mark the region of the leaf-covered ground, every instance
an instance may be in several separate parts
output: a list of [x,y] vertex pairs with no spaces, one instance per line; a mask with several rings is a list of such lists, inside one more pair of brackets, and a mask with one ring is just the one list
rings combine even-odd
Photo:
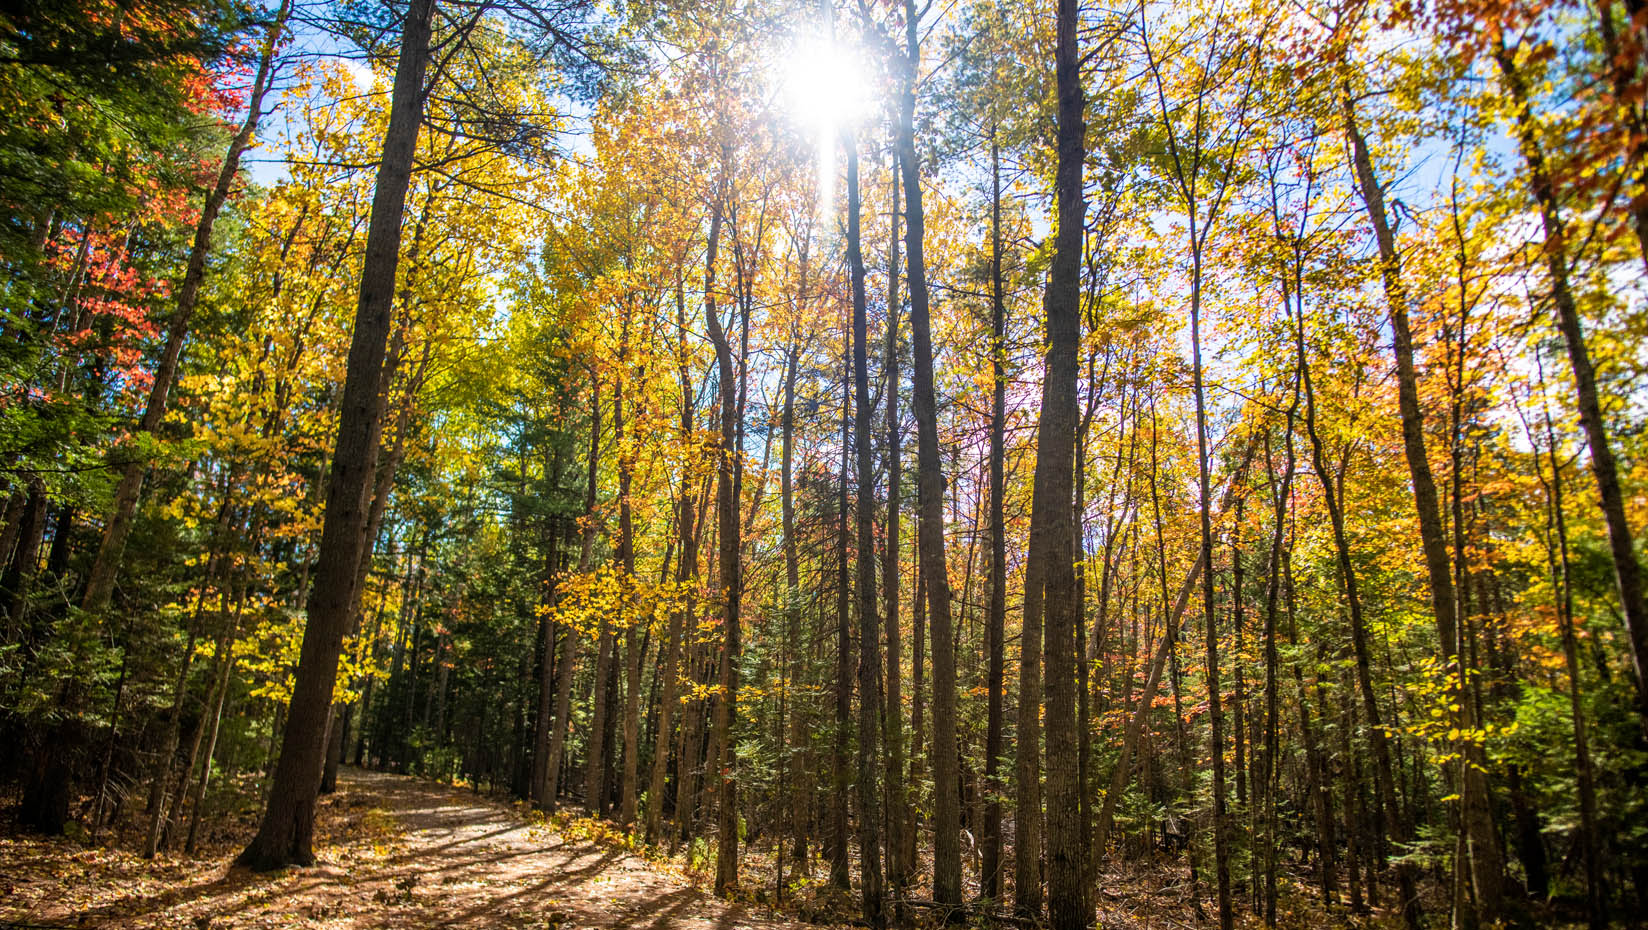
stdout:
[[317,824],[317,867],[260,875],[229,865],[239,843],[223,842],[207,857],[146,860],[126,852],[90,848],[65,839],[0,838],[0,922],[115,928],[519,928],[553,929],[634,927],[655,930],[725,930],[740,927],[786,930],[797,926],[748,905],[720,901],[612,843],[521,818],[513,809],[463,791],[407,777],[349,770],[340,774],[340,791],[324,799]]
[[[317,818],[317,867],[260,875],[229,865],[256,827],[256,790],[224,795],[228,806],[203,825],[202,855],[143,859],[128,851],[141,843],[140,826],[129,821],[111,850],[64,838],[0,837],[0,928],[9,923],[88,928],[215,930],[230,928],[526,928],[556,930],[633,927],[648,930],[813,930],[852,922],[854,897],[827,889],[821,873],[799,882],[787,873],[784,910],[807,920],[804,924],[766,909],[776,876],[770,851],[746,848],[741,874],[746,902],[724,902],[707,893],[714,866],[694,861],[690,851],[656,862],[629,851],[622,834],[605,822],[559,817],[549,823],[472,792],[414,778],[344,768],[337,793],[322,798]],[[1207,888],[1190,885],[1182,868],[1141,860],[1097,877],[1100,926],[1113,930],[1177,930],[1214,925]],[[1379,922],[1323,914],[1289,884],[1278,923],[1289,930],[1327,924],[1372,927]],[[919,926],[934,926],[937,914],[917,907],[910,915]],[[971,925],[992,923],[974,912]],[[911,897],[928,897],[925,887],[916,887]]]

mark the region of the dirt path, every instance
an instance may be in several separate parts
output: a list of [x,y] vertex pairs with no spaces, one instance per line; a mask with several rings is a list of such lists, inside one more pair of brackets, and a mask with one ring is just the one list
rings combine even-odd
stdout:
[[229,867],[230,848],[216,858],[148,862],[126,854],[91,850],[63,841],[7,840],[0,844],[0,920],[87,927],[226,928],[533,928],[537,930],[575,930],[579,928],[642,928],[646,930],[798,930],[799,926],[749,906],[720,901],[620,850],[591,840],[562,838],[550,826],[525,824],[513,810],[465,792],[410,778],[345,770],[338,793],[327,799],[317,827],[319,866],[262,876]]

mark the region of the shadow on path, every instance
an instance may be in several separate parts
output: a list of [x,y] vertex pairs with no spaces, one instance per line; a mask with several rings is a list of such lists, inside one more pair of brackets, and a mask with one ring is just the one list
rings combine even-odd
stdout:
[[0,888],[0,922],[16,920],[93,928],[346,928],[396,927],[412,930],[504,928],[646,928],[650,930],[800,930],[798,925],[711,897],[618,848],[561,837],[546,826],[523,823],[509,807],[458,790],[407,777],[345,769],[340,775],[340,791],[326,800],[317,830],[317,866],[261,875],[230,866],[228,858],[147,862],[125,854],[104,854],[88,869],[67,845],[9,849],[11,866],[24,862],[39,879],[28,879],[23,894]]

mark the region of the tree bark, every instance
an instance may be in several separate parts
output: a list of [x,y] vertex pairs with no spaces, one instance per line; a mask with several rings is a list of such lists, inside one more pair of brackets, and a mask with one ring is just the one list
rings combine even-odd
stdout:
[[867,354],[868,334],[864,267],[860,225],[861,199],[856,132],[845,133],[847,156],[847,250],[853,304],[852,369],[854,396],[854,444],[856,455],[856,486],[857,602],[859,621],[858,678],[859,693],[857,779],[859,810],[860,881],[865,922],[878,930],[886,925],[885,891],[881,857],[881,819],[877,772],[882,670],[880,661],[874,535],[875,483]]
[[151,782],[146,812],[148,821],[142,854],[144,858],[153,858],[159,847],[166,817],[166,787],[170,782],[180,740],[181,718],[200,620],[198,605],[181,660],[173,694],[160,761],[160,768]]
[[906,805],[902,679],[902,633],[899,619],[901,482],[900,444],[902,439],[899,400],[900,381],[899,372],[899,177],[896,150],[892,158],[887,313],[884,355],[886,422],[887,504],[886,537],[882,566],[882,592],[887,644],[887,672],[885,724],[887,746],[885,771],[889,833],[886,839],[889,890],[894,902],[894,920],[902,924],[907,918],[904,901],[910,866],[903,839]]
[[213,768],[213,760],[224,709],[227,702],[228,685],[237,660],[231,655],[220,671],[215,687],[215,698],[212,702],[211,723],[200,774],[191,793],[189,826],[184,848],[185,855],[193,856],[196,851],[198,830],[205,793],[208,787]]
[[411,0],[404,22],[389,119],[370,217],[355,324],[349,355],[337,441],[329,479],[318,563],[308,605],[308,616],[287,724],[260,831],[237,861],[260,871],[312,863],[313,816],[324,754],[325,729],[344,634],[350,618],[354,571],[359,558],[367,495],[373,477],[367,467],[379,442],[382,421],[376,416],[399,257],[402,218],[422,114],[434,0]]
[[[1255,794],[1265,832],[1263,903],[1266,925],[1275,926],[1277,895],[1277,796],[1279,775],[1279,701],[1277,627],[1287,520],[1297,462],[1294,439],[1301,398],[1301,372],[1297,364],[1292,374],[1291,397],[1286,411],[1283,436],[1284,461],[1281,479],[1273,485],[1272,535],[1267,558],[1264,616],[1265,678],[1264,693],[1264,746],[1259,763]],[[1272,185],[1272,212],[1278,238],[1290,239],[1292,266],[1279,275],[1284,314],[1291,318],[1293,301],[1303,305],[1304,256],[1302,234],[1283,229],[1282,212]],[[1307,748],[1307,765],[1314,778],[1317,764],[1314,741],[1309,734],[1308,709],[1301,686],[1301,713]],[[1328,845],[1321,843],[1324,904],[1331,884]],[[1267,475],[1274,473],[1270,460],[1271,444],[1266,438]],[[1308,190],[1305,210],[1309,209]]]
[[[1369,636],[1363,614],[1358,575],[1351,557],[1341,498],[1317,427],[1314,391],[1304,335],[1303,302],[1296,308],[1295,325],[1296,366],[1303,390],[1306,433],[1311,445],[1311,462],[1322,488],[1333,537],[1338,570],[1350,626],[1352,650],[1355,662],[1355,682],[1371,735],[1369,740],[1374,758],[1375,790],[1384,815],[1385,834],[1397,842],[1406,842],[1411,834],[1397,802],[1394,771],[1391,759],[1394,736],[1384,724],[1384,715],[1378,704],[1372,680]],[[1417,901],[1411,866],[1399,865],[1397,872],[1399,892],[1404,901],[1403,912],[1408,921],[1417,920]],[[1347,831],[1347,843],[1355,843],[1354,835]]]
[[990,598],[986,628],[987,670],[987,697],[984,786],[987,796],[980,833],[981,859],[980,896],[995,902],[1001,897],[1001,794],[999,762],[1003,749],[1004,652],[1007,574],[1004,511],[1005,477],[1004,473],[1006,397],[1005,307],[1003,297],[1002,264],[1000,158],[994,125],[990,134],[992,199],[991,208],[991,305],[992,327],[991,354],[992,385],[989,442],[989,515],[990,558],[989,575]]
[[635,822],[639,773],[639,708],[642,654],[645,647],[633,612],[635,605],[630,602],[634,595],[634,534],[630,493],[633,471],[633,457],[625,442],[626,423],[624,406],[630,339],[630,310],[626,303],[620,346],[621,369],[616,380],[614,394],[614,416],[615,442],[619,455],[619,532],[617,555],[622,570],[626,604],[625,657],[625,705],[622,726],[624,739],[619,813],[619,824],[627,829]]
[[[781,513],[785,575],[785,605],[789,648],[798,651],[800,642],[799,541],[796,534],[794,492],[795,391],[800,362],[798,336],[792,323],[783,382],[783,406],[781,416]],[[810,791],[806,788],[808,777],[805,766],[798,766],[789,815],[793,841],[790,854],[798,872],[805,874],[810,871],[808,847]],[[803,234],[799,251],[799,276],[796,301],[798,319],[804,311],[808,295],[807,278],[811,230],[809,226]],[[783,760],[787,763],[791,755],[798,752],[805,738],[800,707],[791,707],[790,712],[791,735]],[[786,674],[793,681],[798,677],[800,657],[792,653]]]
[[836,504],[836,660],[834,691],[835,726],[832,735],[832,774],[830,848],[830,885],[843,891],[850,890],[849,822],[850,780],[848,754],[851,720],[852,673],[850,540],[849,535],[849,495],[851,384],[850,331],[845,335],[841,374],[840,460]]
[[[926,638],[927,621],[925,580],[920,568],[920,543],[918,534],[915,587],[912,603],[912,682],[911,749],[909,764],[909,784],[920,785],[923,774],[925,729],[925,698]],[[918,858],[920,823],[919,805],[912,805],[908,808],[904,836],[906,862],[915,863]]]
[[914,144],[915,85],[920,59],[917,10],[913,0],[904,0],[906,37],[903,81],[898,100],[897,145],[906,203],[906,246],[913,352],[913,390],[918,439],[919,540],[921,568],[926,587],[926,606],[931,620],[933,677],[932,692],[933,737],[931,754],[934,784],[934,899],[952,919],[959,919],[961,902],[960,809],[957,743],[956,673],[950,584],[947,573],[943,510],[945,485],[939,442],[928,290],[924,252],[924,212],[919,163]]
[[32,642],[33,634],[27,622],[28,604],[39,562],[39,550],[43,539],[49,503],[43,482],[36,478],[30,478],[23,508],[17,522],[17,537],[4,576],[0,581],[0,592],[4,597],[8,620],[14,633],[14,640]]
[[738,385],[730,345],[716,310],[715,269],[726,187],[725,176],[717,183],[707,250],[704,295],[706,328],[715,349],[721,404],[720,428],[721,442],[717,458],[718,570],[723,613],[723,644],[720,675],[720,692],[714,706],[714,726],[719,752],[716,758],[718,789],[718,842],[715,893],[725,897],[736,889],[738,873],[739,820],[737,810],[736,751],[732,729],[736,721],[736,702],[741,645],[739,628],[742,584],[739,506],[736,492],[738,445]]
[[[646,832],[647,842],[656,842],[660,835],[665,780],[670,753],[667,748],[673,727],[674,708],[678,700],[678,668],[680,661],[680,645],[686,615],[692,613],[694,605],[690,599],[685,609],[671,611],[663,654],[660,706],[652,769],[649,781]],[[684,589],[696,578],[698,559],[695,499],[696,491],[688,480],[682,480],[678,510],[677,531],[681,539],[681,551],[676,576],[677,585]],[[690,442],[694,431],[694,397],[685,348],[686,328],[684,290],[678,280],[677,301],[677,325],[682,341],[679,345],[677,371],[681,389],[680,429],[683,440]]]
[[610,615],[602,611],[597,634],[596,657],[592,687],[592,715],[588,754],[585,773],[585,807],[596,817],[606,812],[607,764],[610,753],[609,733],[612,698],[609,693],[613,670],[614,635],[611,629]]
[[[560,516],[547,517],[548,527],[542,581],[543,591],[539,609],[540,614],[539,631],[542,647],[538,670],[538,689],[533,740],[533,767],[531,781],[530,800],[539,811],[553,809],[554,801],[548,790],[551,780],[552,761],[549,750],[554,723],[556,688],[559,679],[567,677],[571,670],[558,664],[555,659],[556,632],[553,613],[560,557],[561,527]],[[558,494],[562,475],[562,443],[555,442],[546,476],[547,494]],[[557,413],[565,416],[564,396]]]
[[[429,360],[430,346],[426,341],[421,362],[407,382],[396,419],[394,438],[388,455],[379,470],[374,454],[372,497],[364,527],[350,595],[351,617],[347,636],[359,635],[363,618],[362,598],[395,479],[405,454],[407,433],[411,428],[417,390]],[[350,715],[350,706],[339,702],[333,708],[320,792],[328,795],[335,790],[338,768],[342,760]],[[404,335],[398,331],[391,341],[391,350],[384,374],[386,386],[397,368]],[[388,389],[379,396],[379,416],[388,409]],[[420,218],[418,238],[422,238],[422,222]]]
[[1209,511],[1210,483],[1204,383],[1200,333],[1201,258],[1198,245],[1195,251],[1191,288],[1191,316],[1193,371],[1193,391],[1195,399],[1201,559],[1208,568],[1202,577],[1207,692],[1210,729],[1210,751],[1212,762],[1214,861],[1220,930],[1232,930],[1233,920],[1230,893],[1226,783],[1224,751],[1222,697],[1212,562],[1214,545]]
[[[1048,337],[1035,471],[1030,561],[1045,563],[1043,606],[1045,618],[1048,915],[1052,930],[1085,930],[1093,918],[1087,898],[1083,849],[1086,838],[1080,811],[1080,779],[1078,771],[1076,669],[1080,639],[1076,594],[1073,472],[1078,410],[1078,357],[1081,309],[1080,280],[1084,235],[1083,167],[1085,151],[1084,95],[1080,73],[1078,0],[1058,0],[1055,55],[1058,108],[1056,191],[1058,213],[1055,246],[1043,305]],[[1035,551],[1037,515],[1042,516],[1041,552]],[[1208,525],[1204,468],[1204,528]],[[1026,616],[1031,613],[1030,592],[1026,590]]]
[[[566,735],[570,720],[572,686],[580,649],[580,637],[577,629],[569,625],[564,640],[563,654],[557,663],[555,722],[549,739],[547,780],[544,803],[547,810],[553,810],[558,804],[562,764]],[[597,529],[594,517],[597,497],[601,426],[598,379],[591,378],[595,396],[591,405],[591,421],[586,466],[584,517],[581,523],[580,550],[578,569],[579,574],[587,573],[592,566],[594,542]]]
[[[1557,594],[1557,615],[1567,677],[1581,815],[1581,849],[1586,879],[1587,922],[1590,930],[1601,930],[1607,923],[1607,906],[1604,891],[1597,828],[1597,806],[1594,771],[1589,748],[1589,735],[1584,715],[1577,638],[1574,626],[1569,553],[1561,465],[1548,405],[1542,403],[1547,460],[1552,474],[1547,481],[1536,449],[1534,461],[1536,473],[1547,492],[1549,521],[1557,545],[1550,557],[1553,589]],[[1543,367],[1536,354],[1543,402]]]
[[1557,190],[1532,121],[1527,89],[1514,60],[1514,51],[1500,44],[1494,56],[1515,104],[1515,129],[1519,148],[1528,170],[1528,190],[1539,208],[1544,238],[1543,251],[1550,287],[1550,294],[1574,379],[1577,408],[1590,452],[1590,461],[1600,500],[1636,677],[1642,728],[1648,734],[1648,607],[1632,529],[1626,512],[1613,445],[1606,425],[1594,367],[1585,338],[1584,325],[1571,287],[1568,236]]
[[[1432,604],[1444,657],[1464,682],[1466,670],[1462,665],[1450,558],[1442,524],[1435,481],[1427,457],[1411,330],[1408,319],[1408,296],[1401,275],[1401,262],[1369,151],[1358,125],[1348,87],[1341,100],[1358,186],[1378,243],[1384,287],[1392,326],[1404,449],[1413,488]],[[1488,801],[1484,759],[1479,744],[1467,742],[1461,746],[1459,773],[1461,814],[1469,844],[1470,871],[1479,919],[1490,922],[1499,918],[1502,908],[1502,864]],[[1461,730],[1472,731],[1476,728],[1472,703],[1461,694],[1455,702],[1460,708],[1456,723]],[[1416,925],[1418,901],[1405,888],[1403,910],[1411,927]]]

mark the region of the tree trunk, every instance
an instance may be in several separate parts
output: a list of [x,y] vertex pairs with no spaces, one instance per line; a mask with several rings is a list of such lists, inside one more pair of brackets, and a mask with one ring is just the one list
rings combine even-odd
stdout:
[[[788,647],[793,650],[785,674],[793,681],[798,677],[800,632],[799,551],[795,520],[793,462],[795,423],[795,392],[800,360],[796,331],[792,328],[786,356],[781,421],[781,511],[785,573],[785,604]],[[807,874],[810,870],[808,847],[810,792],[807,788],[808,774],[805,766],[799,766],[790,799],[789,817],[793,840],[790,853],[798,873]],[[800,247],[797,298],[798,317],[806,305],[810,226],[803,236]],[[797,753],[805,738],[800,707],[790,707],[791,734],[783,759],[787,763],[792,753]]]
[[[660,836],[664,792],[669,756],[668,746],[673,728],[673,716],[678,697],[680,646],[686,616],[694,612],[694,603],[689,599],[686,609],[671,611],[663,652],[660,705],[652,768],[649,781],[646,835],[648,842],[656,842]],[[677,531],[681,540],[681,551],[676,573],[676,583],[684,589],[696,579],[698,563],[695,498],[696,490],[683,479],[678,508]],[[690,441],[694,431],[694,397],[685,348],[686,327],[684,289],[678,280],[677,299],[677,324],[682,340],[678,350],[678,374],[681,390],[680,432],[683,439]]]
[[[1337,898],[1337,878],[1332,816],[1332,797],[1324,750],[1311,714],[1309,696],[1300,661],[1295,661],[1291,667],[1299,706],[1300,728],[1306,751],[1307,772],[1314,803],[1319,885],[1324,906],[1331,906]],[[1298,632],[1291,566],[1292,548],[1291,541],[1283,547],[1282,577],[1283,591],[1290,642],[1297,647],[1303,644]]]
[[1519,147],[1528,169],[1528,189],[1539,208],[1545,240],[1543,249],[1552,300],[1574,378],[1577,408],[1590,452],[1590,461],[1600,500],[1635,669],[1642,720],[1640,725],[1648,732],[1648,604],[1634,547],[1634,536],[1627,515],[1613,445],[1605,421],[1593,363],[1587,345],[1582,318],[1571,288],[1566,223],[1562,215],[1559,196],[1533,125],[1528,94],[1514,60],[1514,51],[1501,44],[1494,55],[1516,106],[1515,128]]
[[[1041,665],[1043,648],[1042,609],[1047,564],[1045,557],[1045,508],[1032,508],[1029,555],[1025,561],[1016,735],[1015,740],[1015,911],[1023,918],[1039,920],[1043,901],[1042,891],[1041,852],[1040,730],[1042,710]],[[1032,496],[1045,499],[1046,493],[1037,487]],[[1038,464],[1041,458],[1040,433],[1038,429]]]
[[[23,517],[28,496],[25,491],[19,489],[10,491],[4,511],[0,516],[0,521],[4,524],[0,528],[0,566],[9,566],[23,527]],[[6,633],[8,642],[15,638],[16,632],[8,629]]]
[[[1267,561],[1263,631],[1265,662],[1264,697],[1264,742],[1255,785],[1255,801],[1264,830],[1263,875],[1263,907],[1266,926],[1275,926],[1276,919],[1277,883],[1277,812],[1276,799],[1279,775],[1279,702],[1277,624],[1287,513],[1292,493],[1292,483],[1296,467],[1296,457],[1293,439],[1299,403],[1299,374],[1294,372],[1291,400],[1286,412],[1284,432],[1284,464],[1281,478],[1275,487],[1271,539]],[[1309,764],[1314,771],[1314,749],[1307,737]]]
[[[1351,556],[1342,505],[1332,469],[1316,426],[1314,393],[1310,366],[1305,345],[1302,303],[1296,313],[1295,340],[1297,367],[1304,393],[1305,426],[1311,446],[1312,465],[1320,483],[1332,530],[1338,569],[1349,620],[1357,686],[1371,734],[1370,741],[1373,752],[1375,789],[1384,815],[1384,828],[1388,836],[1398,842],[1406,842],[1410,835],[1407,823],[1397,803],[1391,753],[1394,735],[1385,727],[1372,682],[1371,657],[1367,628],[1363,617],[1358,577]],[[1414,878],[1411,866],[1399,865],[1397,872],[1405,917],[1413,927],[1418,918],[1418,901],[1414,894]],[[1354,835],[1347,835],[1347,843],[1354,843]]]
[[[1030,562],[1045,562],[1043,605],[1045,620],[1048,914],[1053,930],[1084,930],[1093,919],[1087,899],[1077,751],[1076,675],[1080,638],[1076,594],[1073,483],[1075,433],[1078,423],[1078,356],[1081,310],[1080,279],[1084,233],[1083,165],[1085,152],[1084,95],[1079,69],[1078,0],[1058,0],[1055,55],[1058,102],[1056,193],[1058,204],[1057,232],[1044,301],[1047,335],[1046,368],[1037,441]],[[1042,522],[1042,551],[1036,551],[1035,523]],[[1204,469],[1204,528],[1209,520]],[[1025,616],[1033,610],[1027,588]],[[1217,740],[1217,703],[1213,704]]]
[[[912,699],[911,728],[912,740],[909,767],[909,784],[921,785],[925,728],[925,702],[926,634],[927,624],[925,579],[920,570],[920,544],[918,535],[916,580],[912,608]],[[908,808],[904,836],[906,862],[915,863],[918,858],[920,816],[918,804]]]
[[[570,721],[572,685],[580,650],[579,630],[569,625],[564,638],[565,645],[557,666],[555,721],[549,738],[547,783],[544,794],[544,806],[551,811],[558,805],[565,738]],[[591,406],[591,424],[586,466],[584,518],[581,522],[581,533],[578,572],[582,574],[590,571],[596,529],[595,513],[601,429],[598,380],[592,379],[595,398]]]
[[[206,592],[219,583],[224,555],[222,550],[234,511],[231,496],[236,477],[236,469],[231,469],[222,484],[223,495],[213,527],[208,537],[208,551],[202,585],[197,593],[184,650],[179,660],[179,669],[173,692],[171,709],[167,719],[159,770],[151,783],[146,810],[148,821],[142,855],[151,859],[161,846],[167,828],[166,791],[176,759],[181,733],[181,721],[188,679],[194,656],[195,644],[202,627]],[[182,777],[187,782],[190,772],[186,769]],[[222,598],[226,603],[228,593],[222,592]]]
[[987,700],[984,779],[987,796],[980,833],[981,859],[980,896],[995,902],[1001,898],[1001,795],[999,762],[1003,749],[1004,652],[1007,574],[1004,511],[1005,476],[1004,469],[1006,379],[1005,312],[1002,271],[1000,156],[994,125],[990,135],[992,183],[991,232],[992,387],[989,444],[989,517],[990,555],[989,578],[990,597],[986,630],[987,668]]
[[[407,383],[396,420],[395,436],[388,456],[374,477],[372,497],[364,527],[350,595],[351,613],[348,636],[357,636],[362,628],[363,612],[362,599],[396,474],[404,458],[407,432],[410,428],[418,384],[428,363],[430,346],[425,342],[422,362]],[[335,790],[338,768],[343,758],[345,737],[351,715],[350,706],[340,703],[334,706],[332,718],[334,732],[329,733],[327,753],[320,787],[320,793],[330,794]],[[386,386],[395,373],[403,343],[402,332],[397,332],[391,341],[392,351],[385,367],[384,379]],[[388,393],[386,389],[379,398],[379,416],[388,408]],[[422,223],[421,218],[417,237],[421,239]]]
[[595,817],[604,814],[607,788],[606,770],[610,747],[607,737],[610,728],[611,700],[609,693],[613,669],[614,634],[611,629],[610,614],[602,612],[599,620],[596,657],[592,687],[592,716],[585,775],[585,806]]
[[[191,856],[195,854],[202,805],[213,767],[213,759],[224,708],[227,702],[228,687],[237,659],[230,654],[225,658],[220,658],[220,669],[213,690],[214,697],[210,700],[211,714],[211,723],[200,774],[193,788],[190,800],[190,819],[184,850],[186,854]],[[232,650],[234,635],[225,643]],[[239,626],[237,617],[236,634],[238,634]]]
[[906,245],[913,351],[913,389],[918,438],[919,545],[922,571],[926,586],[926,606],[932,623],[933,707],[932,761],[934,786],[934,899],[952,919],[959,919],[962,900],[955,654],[950,584],[947,573],[943,512],[945,485],[938,432],[938,417],[924,249],[924,214],[919,162],[914,145],[915,84],[919,68],[918,16],[914,0],[905,0],[906,54],[897,116],[898,154],[906,201]]
[[[189,751],[179,774],[176,789],[164,822],[160,838],[160,849],[169,849],[175,840],[174,830],[181,822],[183,805],[206,732],[205,719],[214,702],[218,674],[214,673],[201,703],[202,717],[195,728]],[[218,640],[214,657],[214,669],[233,662],[233,657],[229,653],[239,634],[246,597],[245,584],[236,596],[232,622],[225,621],[226,625]],[[221,613],[228,614],[229,596],[226,592],[221,601]],[[212,738],[215,743],[215,731]]]
[[[723,612],[723,648],[721,657],[720,692],[715,698],[714,725],[719,752],[716,758],[718,790],[718,842],[715,893],[725,897],[736,889],[738,873],[739,820],[737,810],[736,751],[734,733],[741,644],[739,625],[742,587],[740,520],[737,491],[738,424],[741,416],[731,348],[716,311],[715,268],[726,186],[725,177],[717,182],[706,257],[704,304],[707,330],[715,349],[721,402],[720,430],[721,440],[717,461],[718,571]],[[723,163],[723,172],[731,169]]]
[[619,741],[621,659],[616,633],[608,630],[609,658],[606,675],[602,680],[606,710],[600,766],[600,814],[611,814],[616,811],[618,803],[617,758],[620,746]]
[[1603,885],[1597,828],[1597,806],[1594,775],[1582,697],[1577,638],[1574,626],[1569,552],[1564,501],[1564,488],[1556,440],[1548,406],[1543,401],[1543,367],[1536,355],[1541,387],[1546,453],[1552,476],[1546,481],[1536,448],[1535,470],[1547,492],[1549,523],[1558,547],[1551,557],[1553,590],[1557,593],[1557,611],[1565,668],[1568,678],[1569,706],[1574,737],[1574,755],[1579,792],[1582,834],[1580,840],[1586,879],[1587,918],[1589,930],[1600,930],[1607,923],[1607,908]]
[[887,788],[888,834],[886,841],[889,891],[894,901],[894,920],[902,925],[907,919],[904,898],[911,866],[903,840],[906,805],[902,679],[902,634],[899,617],[901,485],[899,379],[899,176],[895,149],[892,159],[886,338],[883,363],[885,376],[887,492],[886,538],[882,566],[882,593],[887,645],[887,670],[885,724],[887,746],[885,776]]
[[[1357,182],[1379,246],[1383,280],[1393,332],[1404,449],[1413,487],[1433,609],[1445,659],[1457,669],[1463,682],[1454,597],[1447,542],[1442,528],[1436,485],[1426,454],[1423,415],[1420,406],[1411,331],[1408,320],[1408,297],[1401,275],[1400,259],[1366,142],[1358,127],[1348,88],[1341,95],[1346,132],[1350,139]],[[1490,922],[1499,918],[1502,908],[1502,866],[1487,796],[1488,788],[1480,746],[1470,741],[1461,746],[1460,785],[1461,813],[1469,843],[1471,880],[1474,887],[1478,918]],[[1471,702],[1459,694],[1457,727],[1472,732],[1476,726]],[[1417,926],[1417,899],[1405,887],[1403,909],[1410,926]],[[1410,870],[1403,866],[1398,877]]]
[[[627,616],[625,636],[625,702],[623,722],[623,753],[619,815],[619,824],[627,829],[635,822],[639,772],[639,707],[642,655],[644,647],[637,622],[633,616]],[[621,370],[617,377],[614,392],[614,415],[615,443],[619,453],[619,534],[617,554],[623,574],[626,601],[634,597],[634,542],[632,509],[630,498],[633,468],[633,458],[625,443],[626,420],[624,406],[627,371]],[[620,346],[620,362],[627,365],[629,354],[630,312],[626,303]],[[626,603],[626,613],[630,613],[635,605]]]
[[354,571],[359,558],[367,495],[372,482],[370,464],[380,439],[381,421],[376,415],[399,258],[402,219],[422,112],[424,75],[428,61],[434,0],[412,0],[404,21],[400,55],[392,91],[391,110],[369,223],[358,306],[349,356],[337,439],[328,484],[322,538],[287,724],[266,810],[259,832],[237,861],[260,870],[310,864],[314,809],[324,755],[325,728],[344,634],[351,616]]
[[198,606],[179,665],[161,754],[159,770],[150,784],[147,809],[148,823],[142,854],[144,858],[153,858],[158,849],[165,823],[166,801],[166,785],[170,783],[180,738],[181,719],[189,673],[192,663],[200,618]]
[[1198,469],[1199,475],[1200,543],[1203,563],[1210,567],[1202,577],[1207,689],[1212,767],[1214,863],[1221,930],[1231,930],[1233,922],[1230,894],[1226,784],[1217,624],[1212,565],[1213,541],[1209,508],[1210,487],[1209,462],[1200,333],[1200,295],[1201,287],[1200,250],[1198,246],[1194,259],[1196,266],[1192,278],[1191,316],[1193,367],[1193,392],[1195,397]]
[[832,735],[832,773],[830,849],[830,884],[844,891],[850,889],[849,824],[850,782],[848,751],[851,721],[852,669],[851,623],[851,580],[849,556],[849,492],[851,383],[850,331],[843,343],[849,347],[843,359],[840,436],[841,451],[837,490],[836,641],[836,669],[834,694],[835,726]]
[[633,825],[636,817],[639,770],[640,735],[639,731],[640,713],[641,669],[647,644],[636,624],[625,631],[625,716],[623,722],[623,753],[619,815],[619,824],[626,828]]
[[31,478],[28,483],[28,491],[23,509],[18,521],[17,538],[4,577],[0,581],[0,591],[4,596],[7,616],[16,640],[32,645],[33,634],[27,621],[29,599],[38,567],[40,546],[43,539],[49,503],[43,483],[37,478]]
[[847,150],[847,251],[853,303],[852,372],[854,395],[854,444],[856,455],[856,487],[857,601],[859,620],[858,678],[859,694],[857,776],[859,812],[860,879],[864,918],[873,929],[886,926],[885,892],[881,856],[881,809],[877,790],[882,669],[880,660],[874,534],[875,484],[867,353],[868,334],[864,267],[860,223],[861,199],[856,132],[847,131],[844,142]]
[[[555,801],[548,790],[553,778],[551,772],[556,763],[551,760],[549,749],[553,729],[558,680],[569,676],[571,669],[558,665],[554,655],[556,631],[552,613],[555,602],[555,589],[560,558],[561,526],[560,516],[548,517],[548,535],[542,581],[543,591],[540,606],[539,637],[543,645],[538,670],[538,686],[533,743],[533,768],[531,780],[530,800],[538,810],[551,810]],[[556,494],[560,487],[562,468],[562,444],[555,441],[547,476],[547,493]],[[564,402],[558,412],[565,416]]]

